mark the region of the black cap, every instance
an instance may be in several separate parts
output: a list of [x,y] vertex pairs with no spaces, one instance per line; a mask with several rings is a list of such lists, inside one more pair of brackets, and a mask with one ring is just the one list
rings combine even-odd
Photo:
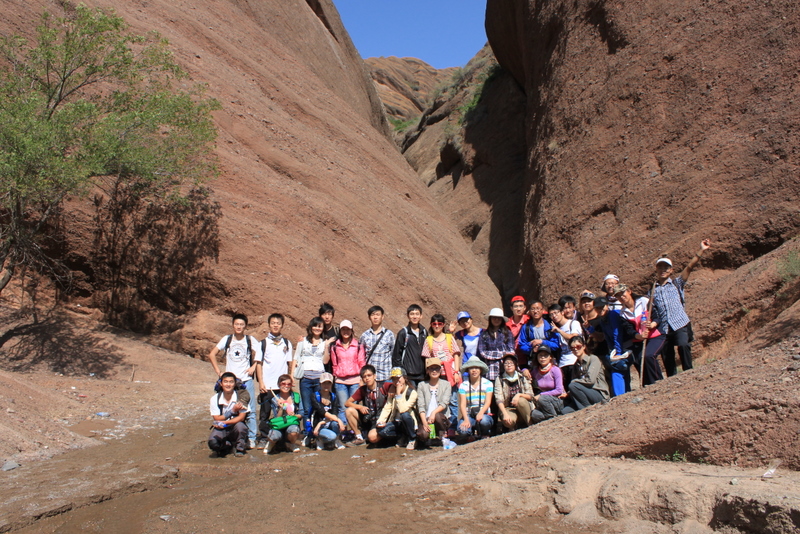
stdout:
[[608,305],[608,300],[604,297],[598,297],[594,299],[593,304],[594,308],[602,308]]

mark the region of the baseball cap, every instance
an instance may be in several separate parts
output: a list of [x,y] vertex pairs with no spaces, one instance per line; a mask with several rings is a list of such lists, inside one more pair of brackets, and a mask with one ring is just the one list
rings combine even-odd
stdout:
[[433,366],[437,366],[441,367],[442,366],[442,362],[440,358],[436,357],[431,357],[433,358],[427,358],[425,364],[426,368]]
[[340,329],[343,328],[348,328],[352,330],[353,328],[352,322],[348,320],[342,320],[340,324]]
[[471,318],[471,315],[466,311],[462,311],[458,313],[457,317],[457,321],[458,321],[462,320],[460,319]]
[[320,377],[320,384],[325,382],[329,382],[333,383],[334,382],[334,378],[332,374],[325,372],[327,373],[322,373]]
[[604,297],[599,297],[594,299],[594,304],[593,304],[595,308],[602,308],[608,305],[608,300]]
[[673,266],[671,260],[665,257],[662,257],[656,261],[656,266],[660,263],[665,263],[671,267]]
[[524,303],[525,302],[525,298],[521,296],[517,295],[512,298],[510,302],[512,303],[520,301]]
[[405,376],[405,370],[401,367],[393,367],[390,371],[390,378]]

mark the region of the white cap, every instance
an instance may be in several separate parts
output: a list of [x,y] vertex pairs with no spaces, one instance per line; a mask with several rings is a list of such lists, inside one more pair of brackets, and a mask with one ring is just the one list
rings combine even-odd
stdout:
[[604,277],[603,282],[605,283],[607,280],[612,279],[618,282],[619,282],[619,278],[617,275],[611,274],[609,274]]
[[670,259],[666,258],[667,257],[662,257],[656,261],[656,266],[660,263],[665,263],[672,267],[673,265]]
[[498,317],[504,319],[505,319],[505,317],[501,308],[492,308],[487,316],[492,317]]
[[343,320],[340,324],[340,329],[343,328],[348,328],[352,330],[353,328],[351,321],[347,320]]

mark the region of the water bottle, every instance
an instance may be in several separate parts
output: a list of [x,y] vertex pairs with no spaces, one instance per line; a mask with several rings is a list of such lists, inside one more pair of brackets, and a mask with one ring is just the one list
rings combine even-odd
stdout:
[[435,439],[436,437],[436,430],[434,425],[430,425],[430,429],[429,436],[430,439]]

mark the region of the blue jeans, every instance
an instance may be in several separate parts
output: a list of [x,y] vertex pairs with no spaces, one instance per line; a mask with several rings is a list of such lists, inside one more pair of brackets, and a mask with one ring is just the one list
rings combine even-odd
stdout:
[[286,440],[289,434],[298,433],[300,432],[300,425],[291,425],[283,430],[270,429],[268,436],[268,440],[276,442],[282,440]]
[[491,433],[494,423],[492,416],[485,413],[480,422],[477,422],[472,416],[467,416],[471,426],[469,430],[465,431],[460,428],[463,419],[458,420],[457,432],[461,435],[471,435],[476,429],[481,436],[487,436]]
[[256,401],[255,380],[251,379],[244,383],[245,388],[250,395],[249,410],[245,420],[247,428],[248,440],[255,441],[257,434]]
[[318,437],[322,442],[324,444],[328,444],[333,442],[339,437],[340,431],[338,422],[333,421],[329,421],[320,428]]
[[410,440],[416,440],[415,424],[414,417],[408,412],[399,414],[398,420],[387,422],[383,428],[378,428],[378,435],[382,438],[392,438],[402,436],[404,436]]
[[341,421],[346,421],[345,412],[345,402],[360,388],[358,383],[350,385],[335,383],[335,390],[339,405],[339,411],[338,416]]
[[320,391],[320,379],[314,379],[302,378],[300,381],[300,391],[303,408],[305,415],[306,427],[307,431],[310,424],[312,408],[312,398],[316,392]]
[[449,404],[450,414],[449,418],[450,422],[450,428],[455,428],[457,424],[458,420],[459,406],[459,396],[457,387],[454,387],[452,391],[451,399]]

